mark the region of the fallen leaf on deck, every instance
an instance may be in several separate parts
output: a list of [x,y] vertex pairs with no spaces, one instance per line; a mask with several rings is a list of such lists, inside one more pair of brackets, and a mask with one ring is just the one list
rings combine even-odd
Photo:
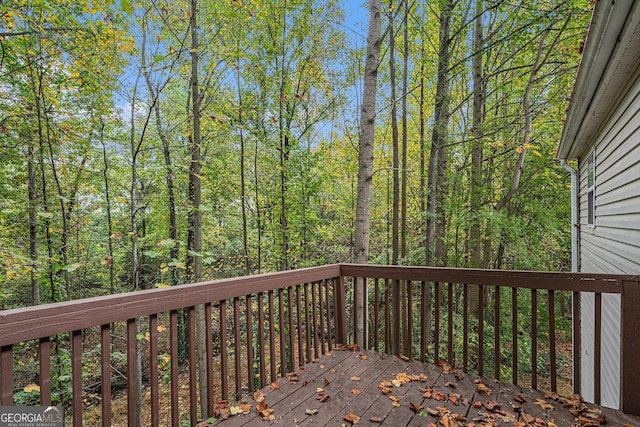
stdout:
[[379,417],[371,417],[369,421],[375,423],[382,423],[383,421],[383,419]]
[[231,406],[229,409],[230,415],[237,415],[245,412],[244,411],[244,410],[238,406]]
[[504,422],[507,423],[514,423],[518,420],[517,419],[516,415],[512,413],[504,411],[499,411],[502,412],[496,415]]
[[359,424],[360,417],[357,415],[353,413],[349,413],[343,416],[343,418],[344,420],[349,422],[353,424]]
[[501,403],[495,400],[488,400],[488,401],[484,403],[484,406],[488,411],[493,412],[494,412],[501,407]]
[[317,396],[317,400],[321,400],[319,401],[323,402],[329,399],[330,397],[330,395],[326,394],[320,394]]
[[397,402],[398,401],[397,397],[396,397],[392,395],[388,396],[390,400],[395,401],[393,402]]
[[269,408],[267,404],[263,401],[261,401],[256,407],[256,409],[259,415],[262,416],[263,420],[267,421],[271,421],[275,420],[275,416],[273,414],[273,409]]
[[325,376],[324,380],[324,384],[325,386],[329,385],[330,382]]
[[409,403],[410,410],[411,408],[414,412],[418,413],[422,410],[423,406],[415,403],[411,401]]
[[491,389],[489,388],[483,383],[479,380],[476,380],[476,388],[478,392],[482,395],[486,396],[491,395]]
[[535,421],[535,417],[524,412],[522,412],[521,415],[523,420],[526,424],[530,424],[534,422]]
[[365,360],[369,357],[366,355],[362,354],[357,357],[362,360]]
[[315,415],[318,411],[318,409],[306,409],[305,412],[308,415]]
[[446,401],[447,399],[447,397],[442,393],[438,391],[433,391],[432,396],[433,399],[440,401]]
[[546,392],[544,395],[545,399],[550,399],[557,400],[559,399],[559,395],[557,393],[553,392]]
[[456,405],[456,406],[460,404],[460,400],[461,398],[460,394],[456,393],[450,393],[448,399],[452,404]]
[[555,424],[554,420],[551,420],[547,422],[547,427],[558,427],[557,424]]
[[452,387],[450,388],[455,388],[457,384],[452,382],[453,381],[447,381],[449,382],[445,383],[445,386]]
[[483,405],[483,403],[479,401],[473,401],[471,405],[475,408],[481,408]]
[[320,393],[324,391],[324,389],[320,387],[319,386],[316,390],[316,393]]
[[263,402],[265,397],[263,392],[259,390],[255,392],[254,391],[253,396],[254,400],[259,403]]
[[395,401],[393,403],[392,401],[392,406],[396,407],[400,407],[401,406],[399,402]]
[[352,394],[357,395],[361,394],[361,390],[357,389],[352,389],[351,392]]
[[526,401],[522,394],[518,395],[518,396],[514,398],[514,400],[520,403],[524,403]]
[[534,404],[538,405],[543,409],[548,410],[552,410],[554,409],[553,405],[552,405],[541,399],[537,399],[534,403]]
[[230,413],[229,408],[230,408],[230,404],[225,400],[217,402],[216,402],[214,411],[214,415],[219,419],[226,419],[229,417]]
[[405,361],[409,361],[410,359],[409,357],[402,355],[401,354],[400,358]]
[[360,381],[360,377],[356,376],[353,376],[352,375],[351,380],[356,381]]
[[435,417],[439,416],[440,413],[439,412],[437,409],[435,409],[427,407],[426,410],[426,412],[430,415]]
[[279,384],[275,382],[273,382],[272,384],[271,382],[270,388],[274,390],[276,390],[280,388]]

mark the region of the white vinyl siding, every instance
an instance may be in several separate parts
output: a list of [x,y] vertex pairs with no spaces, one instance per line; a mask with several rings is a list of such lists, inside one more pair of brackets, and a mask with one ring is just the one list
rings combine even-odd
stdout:
[[[640,271],[640,83],[637,79],[625,96],[617,105],[595,139],[595,143],[580,160],[580,265],[583,272],[639,275]],[[621,312],[619,295],[602,295],[602,392],[601,401],[604,406],[618,408],[620,403],[620,330]],[[593,401],[593,320],[594,294],[582,293],[581,298],[582,361],[582,392],[586,399]],[[594,188],[594,225],[589,224],[588,192]],[[588,170],[589,158],[595,150],[593,186],[589,187]]]

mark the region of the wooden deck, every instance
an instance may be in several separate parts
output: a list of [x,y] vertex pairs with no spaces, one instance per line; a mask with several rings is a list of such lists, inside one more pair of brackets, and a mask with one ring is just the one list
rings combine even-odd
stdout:
[[[582,404],[579,400],[547,395],[539,391],[456,372],[446,365],[439,367],[370,351],[335,350],[257,393],[243,404],[217,405],[219,419],[214,425],[223,427],[267,425],[290,426],[336,426],[356,424],[361,425],[404,426],[549,426],[640,426],[640,417],[634,417],[610,409],[589,404]],[[204,421],[199,426],[212,426]],[[241,411],[249,412],[231,415]]]

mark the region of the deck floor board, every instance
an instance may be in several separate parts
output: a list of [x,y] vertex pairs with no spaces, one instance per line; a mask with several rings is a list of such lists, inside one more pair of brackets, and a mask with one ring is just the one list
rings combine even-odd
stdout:
[[[278,380],[275,387],[268,386],[263,389],[264,401],[273,411],[274,420],[266,421],[255,410],[257,404],[251,396],[245,400],[254,406],[250,414],[232,416],[215,424],[223,427],[246,426],[298,426],[311,427],[352,425],[343,418],[350,413],[357,415],[361,426],[428,426],[431,422],[441,426],[443,419],[428,413],[437,411],[444,417],[460,420],[460,425],[473,422],[477,425],[491,421],[496,425],[513,426],[515,422],[534,418],[558,427],[576,425],[574,415],[558,401],[548,398],[540,391],[454,371],[449,372],[446,367],[440,367],[367,350],[335,350],[295,371],[294,382],[291,377]],[[640,418],[602,407],[607,427],[640,426]],[[384,380],[392,381],[401,373],[423,375],[423,381],[415,380],[392,386],[389,394],[383,394],[378,386]],[[425,390],[433,390],[432,397],[425,397]],[[318,399],[320,394],[331,396],[323,401]],[[490,394],[478,392],[484,387]],[[436,400],[443,395],[447,400]],[[587,404],[590,409],[597,405]],[[394,400],[400,404],[394,406]]]

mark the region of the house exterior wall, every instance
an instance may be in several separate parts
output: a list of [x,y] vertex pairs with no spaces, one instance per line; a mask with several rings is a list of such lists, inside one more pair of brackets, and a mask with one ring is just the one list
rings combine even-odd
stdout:
[[[640,275],[640,80],[636,76],[595,138],[595,144],[585,152],[580,160],[580,259],[582,272]],[[619,295],[602,295],[602,392],[601,401],[603,405],[618,408],[620,401],[620,330],[621,312]],[[581,379],[583,386],[581,390],[586,400],[593,401],[593,376],[594,294],[584,293],[581,297],[582,365]],[[595,225],[590,227],[587,223],[588,199],[587,195],[588,157],[595,149]]]

